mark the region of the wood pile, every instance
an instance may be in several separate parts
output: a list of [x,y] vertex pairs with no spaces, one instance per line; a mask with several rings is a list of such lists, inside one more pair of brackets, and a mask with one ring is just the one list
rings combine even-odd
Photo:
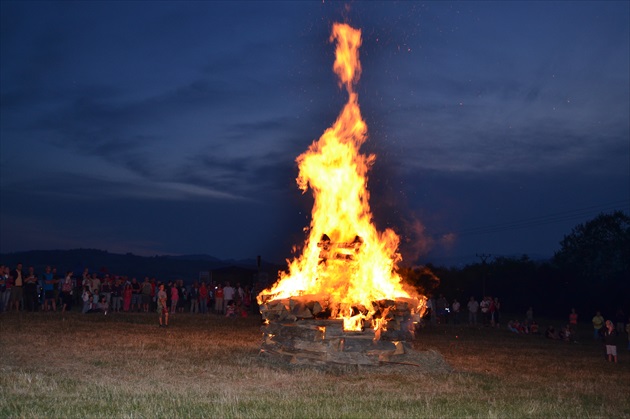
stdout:
[[[368,365],[378,365],[384,362],[394,362],[412,350],[405,341],[414,339],[414,323],[420,319],[413,311],[418,304],[417,300],[382,300],[373,303],[372,311],[361,307],[353,307],[353,312],[359,312],[366,315],[364,327],[358,331],[345,331],[343,325],[343,319],[334,318],[343,307],[331,306],[328,302],[314,299],[310,295],[269,301],[261,304],[260,309],[265,324],[262,328],[263,338],[261,354],[281,357],[292,363],[326,363]],[[373,324],[379,325],[375,330]]]

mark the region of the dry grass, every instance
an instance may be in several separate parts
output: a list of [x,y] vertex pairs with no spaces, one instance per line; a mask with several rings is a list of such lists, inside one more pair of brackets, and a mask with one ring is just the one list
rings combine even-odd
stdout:
[[69,314],[62,318],[60,314],[8,314],[0,315],[0,417],[114,417],[323,418],[497,417],[630,417],[630,356],[622,339],[619,346],[620,365],[605,363],[601,346],[586,338],[582,343],[566,344],[532,336],[518,336],[502,330],[438,327],[425,329],[414,345],[419,350],[435,349],[453,366],[453,373],[425,374],[412,367],[401,369],[347,368],[343,369],[299,368],[266,362],[257,355],[260,342],[259,321],[255,318],[230,320],[213,316],[174,315],[168,329],[157,328],[157,315],[125,314],[112,316]]

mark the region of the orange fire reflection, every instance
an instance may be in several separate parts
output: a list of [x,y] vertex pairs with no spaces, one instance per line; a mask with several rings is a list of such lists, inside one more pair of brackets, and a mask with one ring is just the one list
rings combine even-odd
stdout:
[[379,233],[372,222],[367,185],[367,173],[376,156],[361,154],[359,150],[367,137],[367,126],[362,118],[354,86],[360,77],[359,48],[362,42],[361,31],[346,24],[335,23],[329,40],[336,43],[336,58],[333,68],[340,80],[340,87],[345,87],[349,98],[335,123],[296,160],[299,167],[298,185],[303,192],[310,188],[314,197],[309,236],[305,243],[302,255],[289,262],[288,271],[281,273],[277,283],[257,296],[259,303],[270,300],[309,295],[314,300],[327,302],[333,318],[343,318],[345,330],[361,329],[363,320],[370,320],[373,313],[372,303],[381,300],[409,299],[416,314],[423,310],[425,298],[404,286],[395,268],[402,258],[398,252],[399,238],[392,229]]

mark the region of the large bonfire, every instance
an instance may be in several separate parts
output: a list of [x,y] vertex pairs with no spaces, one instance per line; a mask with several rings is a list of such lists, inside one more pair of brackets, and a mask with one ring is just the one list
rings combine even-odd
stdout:
[[299,167],[298,185],[304,193],[310,188],[315,198],[308,238],[304,244],[302,254],[288,262],[288,271],[281,273],[276,283],[259,294],[258,300],[260,304],[274,300],[298,298],[319,302],[327,308],[327,315],[333,319],[344,319],[344,330],[355,330],[368,326],[378,329],[380,320],[374,317],[379,308],[375,302],[385,300],[405,300],[414,314],[422,314],[425,299],[411,287],[407,287],[396,272],[401,257],[398,251],[399,238],[393,230],[377,231],[373,223],[367,186],[367,174],[376,156],[360,154],[360,148],[367,138],[367,126],[362,118],[354,86],[360,78],[359,48],[361,44],[361,31],[346,24],[335,23],[329,40],[336,43],[336,59],[333,67],[348,95],[348,100],[335,123],[296,160]]

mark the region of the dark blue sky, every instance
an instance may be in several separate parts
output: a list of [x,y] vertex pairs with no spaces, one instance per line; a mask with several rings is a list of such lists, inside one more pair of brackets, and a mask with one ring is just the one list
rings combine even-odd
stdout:
[[372,208],[378,230],[392,226],[402,238],[405,261],[456,263],[477,260],[474,254],[551,256],[566,233],[603,211],[630,209],[630,10],[628,2],[213,2],[1,2],[0,49],[0,253],[38,249],[92,248],[143,255],[205,253],[222,258],[262,257],[282,262],[304,239],[303,227],[308,225],[312,198],[297,189],[295,158],[333,122],[346,99],[332,70],[335,47],[328,42],[332,22],[345,21],[363,30],[361,53],[363,72],[357,91],[370,136],[363,150],[378,154],[369,178]]

